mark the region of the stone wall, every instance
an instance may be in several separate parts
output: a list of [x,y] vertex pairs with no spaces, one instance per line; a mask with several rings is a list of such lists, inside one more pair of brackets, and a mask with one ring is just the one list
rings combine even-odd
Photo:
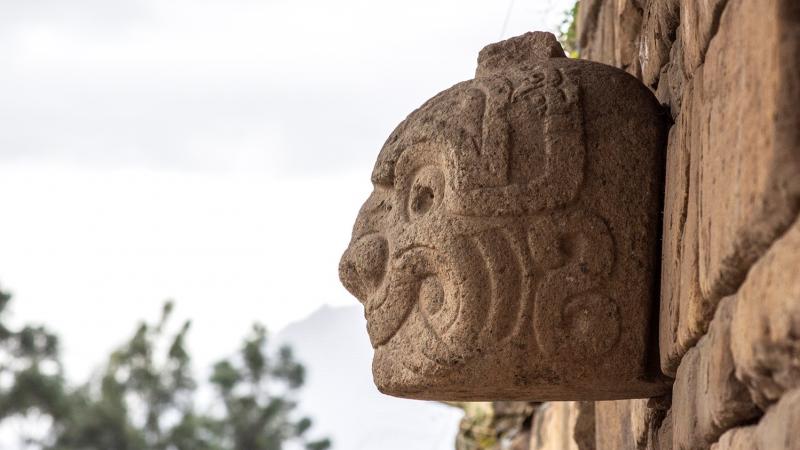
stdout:
[[531,438],[522,449],[672,450],[727,449],[769,450],[800,449],[800,302],[800,26],[800,2],[796,0],[582,0],[579,8],[578,35],[581,57],[623,68],[648,86],[672,116],[666,164],[658,351],[662,371],[675,379],[671,394],[659,398],[594,403],[594,433],[590,434],[576,422],[569,411],[579,407],[574,403],[547,403],[537,406],[523,423]]
[[654,449],[800,449],[800,434],[791,431],[800,424],[800,199],[800,3],[795,0],[649,0],[585,0],[581,2],[578,29],[582,57],[619,67],[641,79],[670,111],[673,119],[667,151],[659,338],[661,371],[675,378],[671,397],[659,399],[597,403],[597,450]]

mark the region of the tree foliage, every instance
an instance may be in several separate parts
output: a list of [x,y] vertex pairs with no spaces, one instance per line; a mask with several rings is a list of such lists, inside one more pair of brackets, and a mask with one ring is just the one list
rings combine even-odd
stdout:
[[330,447],[329,439],[310,441],[305,437],[313,422],[307,417],[297,417],[295,395],[304,383],[305,371],[288,347],[282,347],[272,354],[268,350],[266,328],[256,324],[235,355],[214,365],[209,381],[212,399],[198,406],[198,384],[194,377],[186,344],[191,322],[186,321],[174,331],[170,328],[173,303],[165,302],[160,319],[154,324],[140,323],[131,338],[111,354],[99,373],[86,382],[74,387],[68,385],[64,377],[57,338],[43,327],[26,326],[16,332],[7,328],[3,313],[12,297],[0,290],[0,419],[34,416],[50,418],[45,436],[26,439],[29,447],[47,450],[281,450],[287,442],[295,442],[309,450],[324,450]]
[[564,12],[564,17],[558,29],[558,38],[565,52],[569,57],[576,58],[579,56],[579,51],[577,39],[577,20],[580,1],[576,1],[572,8]]

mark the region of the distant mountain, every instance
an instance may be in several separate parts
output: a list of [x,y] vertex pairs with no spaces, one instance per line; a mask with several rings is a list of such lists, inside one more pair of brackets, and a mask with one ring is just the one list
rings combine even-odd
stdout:
[[273,341],[292,345],[298,358],[307,366],[308,377],[300,398],[300,410],[314,419],[313,436],[326,435],[332,438],[335,450],[453,450],[461,412],[453,408],[436,403],[393,398],[379,393],[372,382],[371,373],[372,350],[368,340],[362,308],[358,306],[335,308],[325,306],[318,310],[305,319],[290,325],[276,335]]

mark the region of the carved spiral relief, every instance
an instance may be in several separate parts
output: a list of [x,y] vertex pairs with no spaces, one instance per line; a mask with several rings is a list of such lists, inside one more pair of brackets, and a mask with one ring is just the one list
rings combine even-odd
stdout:
[[[513,215],[533,218],[529,241],[561,238],[546,224],[566,219],[548,215],[556,208],[564,207],[577,196],[582,183],[585,148],[583,140],[582,112],[577,82],[563,69],[538,65],[525,67],[514,77],[492,75],[459,84],[430,100],[398,127],[384,146],[374,173],[374,182],[385,187],[388,197],[382,203],[396,208],[381,212],[390,228],[385,231],[391,247],[406,249],[388,256],[385,278],[379,287],[372,279],[353,284],[357,294],[361,285],[370,285],[373,299],[366,302],[370,334],[376,349],[393,339],[410,340],[402,333],[415,333],[427,343],[418,349],[429,365],[412,364],[416,372],[460,363],[513,335],[517,329],[525,301],[536,288],[525,278],[527,261],[544,256],[541,249],[525,244],[525,231],[474,222],[497,216]],[[589,330],[588,314],[604,314],[615,320],[614,304],[589,291],[595,278],[587,277],[576,291],[561,298],[548,298],[548,294],[536,294],[536,322],[559,324],[574,345],[600,353],[615,336],[600,337]],[[538,288],[547,291],[570,292],[557,285],[565,283],[576,286],[571,277],[585,275],[567,261],[546,276]],[[565,336],[551,337],[544,334],[539,337],[540,345],[549,352],[558,351]],[[528,162],[515,161],[519,152],[534,154]],[[373,273],[357,264],[352,265],[366,276]],[[455,123],[448,126],[447,119],[460,110]],[[353,248],[358,249],[365,245],[357,241]],[[461,229],[446,230],[457,223]],[[592,267],[598,273],[603,267]]]
[[609,275],[614,263],[614,243],[608,228],[601,218],[586,212],[574,211],[535,218],[530,228],[529,244],[535,264],[542,266],[545,270],[535,296],[534,317],[535,334],[540,347],[546,354],[553,355],[565,351],[584,358],[601,355],[611,349],[617,342],[620,331],[620,317],[617,305],[612,299],[599,292],[605,277]]

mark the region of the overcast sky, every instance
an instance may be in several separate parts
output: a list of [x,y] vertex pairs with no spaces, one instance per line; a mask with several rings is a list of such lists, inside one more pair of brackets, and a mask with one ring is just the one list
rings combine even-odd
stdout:
[[370,190],[370,169],[385,138],[405,115],[437,92],[473,75],[478,50],[489,43],[531,30],[555,30],[572,0],[517,0],[509,12],[509,1],[443,0],[378,1],[374,0],[0,0],[0,284],[14,292],[14,320],[43,322],[63,335],[69,373],[82,378],[110,349],[132,332],[136,319],[156,316],[163,299],[175,298],[179,315],[194,319],[190,344],[201,366],[232,351],[252,321],[259,320],[275,331],[326,304],[341,305],[355,302],[337,282],[337,264],[359,206]]

